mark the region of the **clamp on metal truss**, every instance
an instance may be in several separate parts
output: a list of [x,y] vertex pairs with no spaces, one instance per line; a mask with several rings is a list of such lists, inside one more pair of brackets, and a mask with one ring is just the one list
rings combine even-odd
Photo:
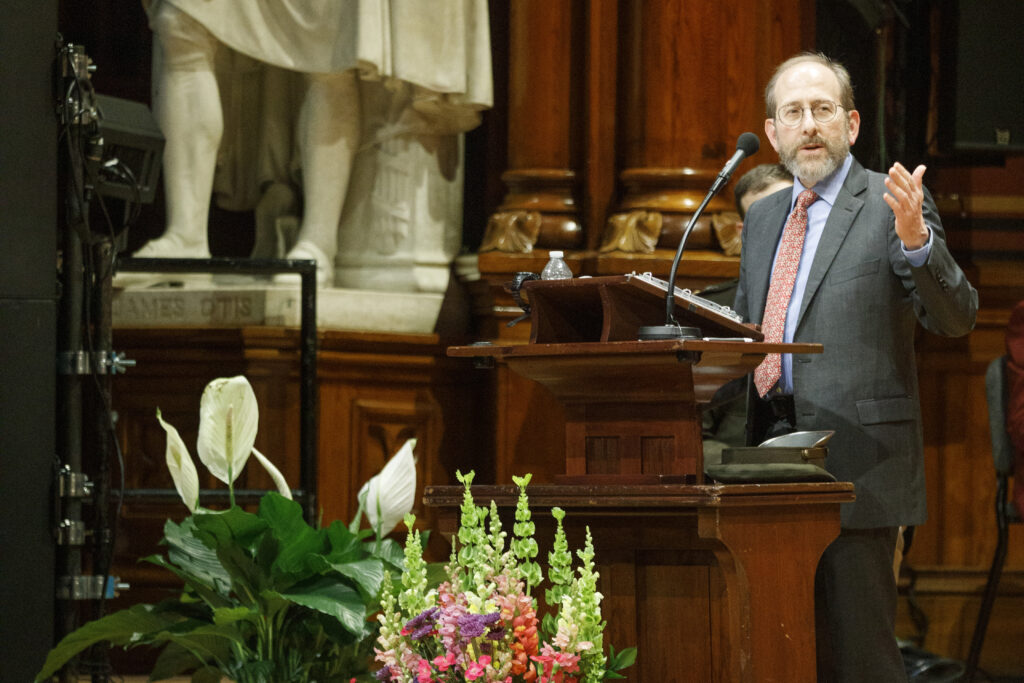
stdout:
[[65,464],[61,468],[58,473],[58,493],[61,498],[74,499],[79,499],[91,497],[94,488],[93,483],[86,474],[72,471],[69,465]]
[[136,366],[136,361],[126,358],[125,352],[106,352],[66,351],[58,354],[58,373],[63,375],[108,374],[113,375],[126,372],[128,367]]
[[61,600],[97,600],[103,598],[112,599],[118,596],[118,592],[130,588],[128,584],[120,581],[119,577],[107,576],[104,590],[104,575],[77,575],[75,576],[63,576],[58,579],[56,597]]
[[78,520],[64,519],[58,523],[56,530],[56,541],[58,545],[67,546],[80,546],[84,545],[86,536],[89,532],[87,531],[84,520]]

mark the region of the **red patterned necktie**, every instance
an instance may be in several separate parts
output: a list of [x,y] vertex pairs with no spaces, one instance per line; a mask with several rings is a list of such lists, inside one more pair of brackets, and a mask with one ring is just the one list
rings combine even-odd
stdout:
[[[820,197],[810,189],[803,191],[798,197],[795,208],[789,217],[784,228],[781,244],[772,275],[762,327],[765,342],[782,343],[787,312],[796,279],[808,221],[807,208]],[[781,354],[769,353],[755,370],[754,377],[758,394],[764,398],[781,377]]]

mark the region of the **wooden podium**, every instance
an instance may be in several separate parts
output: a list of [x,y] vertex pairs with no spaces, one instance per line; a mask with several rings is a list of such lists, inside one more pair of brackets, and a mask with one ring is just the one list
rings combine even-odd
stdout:
[[[594,534],[609,641],[618,648],[634,645],[639,649],[637,665],[627,673],[630,681],[810,681],[815,679],[813,579],[819,556],[839,532],[839,504],[853,500],[852,483],[721,485],[704,481],[699,409],[725,381],[750,373],[768,352],[821,353],[820,344],[765,344],[759,331],[685,296],[676,295],[675,319],[701,328],[701,340],[636,341],[637,328],[665,320],[665,291],[633,275],[525,283],[532,323],[530,344],[502,346],[478,345],[449,348],[451,357],[490,357],[546,387],[566,407],[565,474],[553,485],[530,486],[529,493],[540,543],[550,542],[552,528],[543,524],[546,509],[556,505],[566,510],[566,529],[574,548],[582,545],[584,525]],[[426,487],[425,504],[438,508],[442,534],[457,530],[461,487]],[[515,508],[516,490],[509,486],[473,487],[478,503],[493,499],[505,513]]]

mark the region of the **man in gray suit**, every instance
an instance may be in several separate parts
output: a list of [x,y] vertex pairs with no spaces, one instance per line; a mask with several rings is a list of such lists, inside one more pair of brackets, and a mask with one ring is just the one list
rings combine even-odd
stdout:
[[840,537],[823,553],[815,581],[819,681],[877,682],[907,680],[894,632],[897,594],[891,563],[899,526],[923,524],[926,516],[922,429],[914,350],[915,323],[940,336],[963,336],[972,330],[977,312],[977,294],[949,253],[935,205],[922,183],[924,165],[911,172],[896,162],[886,175],[864,169],[849,153],[861,125],[847,69],[821,55],[804,53],[781,64],[766,88],[766,135],[797,183],[753,205],[744,222],[740,283],[734,309],[748,321],[761,324],[767,340],[822,343],[823,354],[768,356],[753,376],[748,426],[750,443],[791,430],[835,430],[825,466],[837,479],[854,482],[857,499],[842,509]]

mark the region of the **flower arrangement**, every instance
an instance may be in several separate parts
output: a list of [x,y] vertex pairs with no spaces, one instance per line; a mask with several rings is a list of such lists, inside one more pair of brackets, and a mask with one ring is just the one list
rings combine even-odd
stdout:
[[587,683],[624,677],[618,672],[635,662],[636,648],[605,652],[603,634],[606,622],[602,619],[591,535],[588,527],[584,548],[576,552],[580,563],[575,569],[562,524],[565,512],[558,507],[551,510],[557,525],[553,548],[548,558],[548,588],[543,592],[549,611],[541,618],[535,596],[543,576],[536,558],[538,551],[526,489],[531,476],[513,478],[520,491],[512,537],[508,542],[494,502],[488,508],[476,506],[469,488],[475,473],[457,474],[465,488],[458,533],[447,568],[447,579],[436,589],[429,588],[419,533],[413,528],[414,516],[406,515],[405,569],[398,587],[385,576],[375,659],[383,665],[376,675],[378,680],[408,683],[490,682]]
[[[217,378],[206,387],[201,400],[197,454],[211,473],[229,486],[230,508],[217,511],[200,507],[197,470],[177,430],[156,414],[167,435],[166,459],[176,489],[191,513],[179,524],[168,519],[163,530],[167,555],[144,558],[176,574],[185,583],[181,595],[155,605],[139,604],[88,623],[66,636],[50,653],[35,681],[45,681],[85,648],[102,641],[125,647],[148,646],[162,649],[149,679],[159,680],[190,672],[195,683],[220,682],[222,675],[238,683],[348,683],[369,678],[377,624],[371,617],[379,605],[381,587],[404,566],[400,544],[384,537],[412,507],[416,482],[412,438],[359,493],[360,508],[349,526],[337,521],[322,529],[309,526],[282,475],[254,446],[259,415],[254,392],[245,377]],[[251,453],[266,468],[279,490],[264,493],[255,514],[235,506],[233,485]],[[359,528],[364,513],[374,531]]]

